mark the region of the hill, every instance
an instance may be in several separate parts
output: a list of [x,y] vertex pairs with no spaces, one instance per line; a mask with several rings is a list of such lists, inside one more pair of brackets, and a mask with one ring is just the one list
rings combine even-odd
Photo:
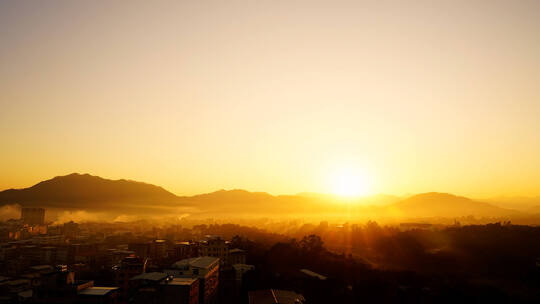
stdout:
[[389,211],[399,215],[421,217],[456,217],[472,215],[483,217],[496,217],[518,215],[519,212],[509,209],[501,208],[485,202],[476,201],[468,198],[445,193],[432,192],[428,193],[418,194],[396,203],[388,207]]
[[35,206],[78,209],[92,209],[106,207],[113,207],[125,205],[159,204],[170,205],[178,202],[179,198],[175,195],[158,186],[145,183],[126,180],[112,180],[86,174],[80,174],[74,173],[66,176],[58,176],[49,180],[43,181],[31,187],[23,189],[11,189],[0,192],[0,204],[12,204],[16,203],[22,206]]
[[191,196],[178,196],[158,186],[129,180],[112,180],[86,174],[74,174],[59,176],[24,189],[11,189],[0,192],[0,205],[17,204],[24,206],[39,206],[47,208],[108,212],[120,214],[155,215],[188,214],[204,217],[240,217],[247,216],[264,217],[268,216],[291,217],[322,216],[326,218],[354,218],[358,220],[437,217],[451,218],[472,215],[479,217],[499,217],[519,215],[517,211],[503,208],[487,203],[445,193],[427,193],[414,195],[406,198],[379,194],[367,197],[346,199],[327,194],[307,193],[292,195],[273,195],[263,192],[251,192],[244,190],[221,190],[210,193]]
[[251,192],[244,190],[237,189],[233,190],[221,190],[210,193],[181,198],[182,203],[186,205],[197,207],[201,212],[216,215],[225,215],[242,216],[246,215],[265,216],[287,216],[293,214],[308,214],[313,213],[315,209],[317,213],[326,210],[330,207],[328,200],[323,197],[307,197],[299,195],[280,195],[276,196],[263,192]]

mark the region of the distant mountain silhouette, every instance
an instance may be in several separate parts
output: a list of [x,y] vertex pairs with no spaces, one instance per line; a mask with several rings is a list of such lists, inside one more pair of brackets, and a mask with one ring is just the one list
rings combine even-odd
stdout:
[[508,208],[526,212],[539,213],[533,210],[540,210],[540,197],[531,197],[509,196],[499,196],[496,197],[480,200],[503,208]]
[[92,209],[98,207],[114,207],[118,205],[159,204],[169,204],[178,202],[178,197],[171,193],[160,187],[145,183],[126,180],[111,180],[87,174],[80,174],[74,173],[66,176],[58,176],[49,180],[43,181],[31,187],[23,189],[11,189],[0,192],[0,204],[10,204],[15,203],[25,206],[39,206],[48,207]]
[[133,214],[165,214],[169,212],[182,212],[179,208],[189,209],[188,213],[195,215],[222,216],[241,216],[245,215],[264,216],[299,216],[316,214],[338,216],[345,214],[359,218],[396,217],[418,218],[423,217],[444,217],[448,218],[471,215],[483,217],[495,217],[516,215],[516,211],[495,206],[489,203],[472,200],[467,198],[444,193],[427,193],[410,196],[404,199],[396,196],[380,194],[362,198],[340,198],[333,195],[312,193],[303,193],[295,195],[280,195],[276,196],[263,192],[251,192],[243,190],[221,190],[210,193],[191,196],[178,196],[158,186],[129,180],[112,180],[86,174],[74,173],[44,181],[26,189],[11,189],[0,192],[0,204],[19,204],[23,206],[39,206],[47,208],[55,208],[125,212]]
[[535,207],[530,207],[527,211],[532,214],[540,214],[540,206],[533,206]]
[[413,215],[417,217],[455,217],[471,215],[489,217],[516,215],[518,212],[514,210],[498,207],[485,202],[476,201],[468,198],[445,193],[432,192],[415,195],[394,204],[387,208],[395,214]]
[[302,213],[306,211],[306,208],[315,207],[320,208],[324,205],[320,199],[312,198],[308,198],[296,195],[284,195],[276,196],[263,192],[251,192],[244,190],[237,189],[233,190],[221,190],[210,193],[180,198],[185,205],[195,206],[203,212],[207,213],[244,214],[259,214],[263,215],[278,214],[284,212],[291,212]]
[[220,190],[215,192],[187,197],[182,197],[181,201],[184,205],[195,206],[203,212],[215,214],[226,214],[239,215],[243,214],[262,215],[306,215],[319,213],[336,215],[346,213],[352,216],[365,217],[405,217],[409,218],[440,217],[451,218],[472,215],[479,217],[503,217],[521,214],[514,210],[502,208],[486,203],[455,195],[444,193],[423,193],[404,198],[388,195],[379,194],[367,197],[346,199],[337,197],[333,195],[312,193],[303,193],[295,195],[280,195],[276,196],[261,192],[251,192],[243,190]]

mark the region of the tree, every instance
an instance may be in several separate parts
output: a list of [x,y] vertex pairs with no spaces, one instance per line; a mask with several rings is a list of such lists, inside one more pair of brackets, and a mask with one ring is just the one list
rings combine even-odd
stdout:
[[303,251],[311,254],[320,253],[324,251],[323,242],[320,237],[320,236],[312,234],[311,235],[305,236],[300,242],[300,246]]

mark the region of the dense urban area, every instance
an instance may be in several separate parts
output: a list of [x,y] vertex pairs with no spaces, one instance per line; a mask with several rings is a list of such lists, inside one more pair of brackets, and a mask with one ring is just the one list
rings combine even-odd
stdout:
[[403,223],[398,226],[380,226],[375,222],[335,225],[322,222],[318,225],[295,222],[282,223],[278,233],[263,229],[232,224],[201,223],[174,224],[145,222],[83,223],[70,222],[50,224],[45,223],[45,208],[21,208],[21,219],[11,219],[1,223],[0,268],[0,303],[282,303],[433,302],[536,302],[540,297],[540,227],[513,225],[509,222],[462,226],[457,220],[453,225],[435,226],[425,223]]

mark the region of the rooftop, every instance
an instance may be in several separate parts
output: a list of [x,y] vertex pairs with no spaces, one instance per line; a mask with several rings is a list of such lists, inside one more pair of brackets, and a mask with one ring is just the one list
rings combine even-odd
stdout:
[[89,287],[78,292],[79,295],[98,296],[104,296],[116,290],[118,290],[118,287]]
[[248,294],[249,304],[295,304],[304,303],[305,299],[302,295],[297,293],[293,291],[282,290],[272,289],[262,290],[250,291]]
[[238,271],[246,271],[255,269],[255,267],[254,265],[242,264],[235,264],[231,266]]
[[236,248],[234,249],[229,250],[229,254],[238,253],[244,253],[245,251],[241,249]]
[[151,272],[149,273],[143,273],[136,276],[130,279],[131,280],[144,280],[155,281],[159,281],[163,280],[169,276],[165,273],[159,272]]
[[300,269],[301,272],[309,276],[317,278],[321,280],[326,280],[327,278],[326,276],[322,275],[307,269]]
[[162,282],[161,284],[172,285],[187,285],[187,286],[191,285],[199,279],[196,278],[174,278],[171,280],[166,282]]
[[183,268],[188,265],[192,267],[203,268],[208,269],[219,262],[219,258],[206,256],[202,256],[204,257],[198,257],[186,259],[177,262],[172,265],[173,268]]
[[11,286],[21,285],[30,284],[30,281],[26,279],[19,279],[15,280],[7,281],[6,283]]
[[133,256],[129,256],[122,259],[121,264],[132,265],[144,265],[145,263],[145,262],[142,258]]
[[30,269],[38,271],[49,270],[54,270],[54,268],[52,266],[48,265],[38,265],[36,266],[31,266]]
[[23,291],[22,291],[18,293],[18,296],[25,299],[26,300],[30,299],[31,297],[32,299],[33,294],[33,290],[31,289]]

